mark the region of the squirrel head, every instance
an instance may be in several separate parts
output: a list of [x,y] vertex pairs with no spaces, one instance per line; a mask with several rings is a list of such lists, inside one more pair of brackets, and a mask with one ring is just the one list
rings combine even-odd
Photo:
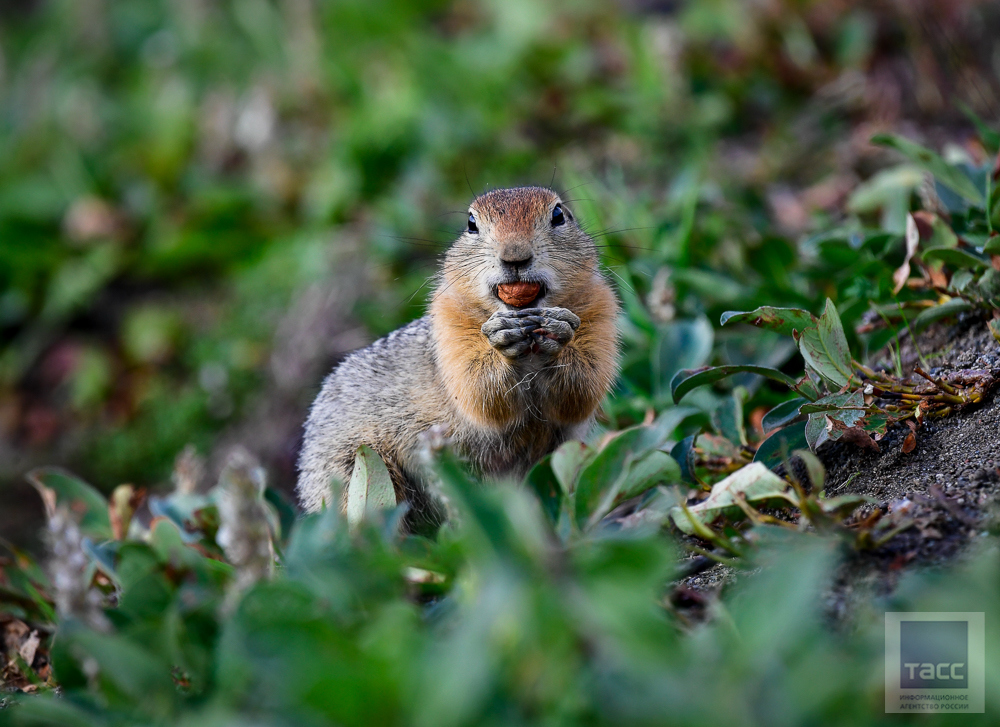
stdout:
[[[561,306],[570,297],[588,289],[598,268],[597,249],[592,239],[581,229],[572,213],[556,192],[540,187],[520,187],[493,190],[475,199],[470,206],[466,229],[446,254],[438,293],[448,293],[477,304],[488,314],[498,310],[531,307]],[[517,283],[538,284],[537,293],[529,299],[523,295],[512,303],[502,299],[513,300],[502,292]],[[528,285],[520,287],[533,292],[534,286]]]

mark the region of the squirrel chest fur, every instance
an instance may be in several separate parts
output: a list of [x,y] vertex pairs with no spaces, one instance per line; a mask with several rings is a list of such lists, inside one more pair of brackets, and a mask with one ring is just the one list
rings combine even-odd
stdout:
[[422,435],[435,426],[483,476],[521,478],[536,461],[568,439],[582,437],[593,421],[594,413],[618,374],[618,350],[616,330],[617,299],[599,270],[597,248],[553,190],[539,188],[496,189],[476,199],[470,207],[467,229],[446,253],[427,315],[348,356],[327,378],[308,416],[299,464],[298,492],[304,508],[313,512],[331,501],[331,480],[349,481],[357,447],[366,443],[386,461],[399,500],[410,502],[410,525],[439,520],[441,513],[427,489],[428,478],[421,458]]

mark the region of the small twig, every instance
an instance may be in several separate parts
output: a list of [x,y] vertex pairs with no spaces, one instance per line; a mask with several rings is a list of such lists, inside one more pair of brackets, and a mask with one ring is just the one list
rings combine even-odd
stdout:
[[687,548],[692,552],[696,553],[712,562],[712,564],[719,564],[730,567],[734,567],[738,561],[738,556],[731,558],[727,558],[715,552],[706,550],[697,546],[692,545],[688,545]]
[[919,367],[915,367],[914,372],[929,381],[942,390],[949,394],[958,395],[959,393],[956,389],[940,379],[935,379]]

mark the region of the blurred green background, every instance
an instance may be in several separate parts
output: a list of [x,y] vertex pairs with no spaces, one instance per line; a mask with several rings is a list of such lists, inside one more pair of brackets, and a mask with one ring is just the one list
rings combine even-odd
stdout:
[[[0,533],[23,542],[40,525],[41,509],[22,474],[38,464],[63,464],[106,489],[124,481],[154,488],[167,482],[176,456],[190,443],[213,471],[229,447],[240,443],[261,457],[274,484],[291,489],[302,421],[324,375],[345,353],[421,314],[438,254],[461,227],[469,198],[491,186],[553,183],[600,240],[607,269],[625,300],[625,376],[607,408],[606,425],[623,426],[667,405],[666,383],[676,369],[709,361],[787,364],[793,352],[772,338],[712,331],[721,311],[770,304],[818,308],[825,296],[835,299],[847,324],[858,319],[889,278],[865,277],[874,261],[823,252],[810,233],[865,224],[896,232],[918,183],[877,174],[897,158],[867,143],[873,133],[889,129],[980,164],[986,158],[967,110],[995,123],[1000,109],[1000,4],[970,0],[857,1],[719,0],[603,2],[216,0],[9,0],[0,6]],[[751,393],[759,404],[780,400],[766,388]]]

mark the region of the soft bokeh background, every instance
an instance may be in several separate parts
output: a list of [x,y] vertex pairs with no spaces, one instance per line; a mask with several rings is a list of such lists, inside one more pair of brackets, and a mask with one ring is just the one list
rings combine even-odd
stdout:
[[877,174],[894,158],[867,143],[873,133],[889,129],[982,164],[974,115],[995,124],[1000,114],[1000,4],[973,0],[595,2],[218,0],[9,0],[0,6],[0,534],[25,542],[40,525],[41,509],[22,476],[36,464],[65,464],[106,491],[123,481],[153,488],[167,484],[175,458],[191,444],[211,478],[228,448],[242,443],[262,459],[274,484],[291,489],[302,420],[325,372],[347,352],[421,314],[438,253],[462,223],[469,197],[491,186],[554,182],[606,247],[604,261],[626,300],[626,371],[607,411],[608,424],[621,427],[664,405],[669,373],[694,361],[785,361],[791,350],[711,333],[720,311],[766,303],[812,307],[828,295],[843,306],[845,323],[862,314],[870,294],[851,258],[816,264],[809,232],[868,215],[890,230],[899,225],[917,183]]

